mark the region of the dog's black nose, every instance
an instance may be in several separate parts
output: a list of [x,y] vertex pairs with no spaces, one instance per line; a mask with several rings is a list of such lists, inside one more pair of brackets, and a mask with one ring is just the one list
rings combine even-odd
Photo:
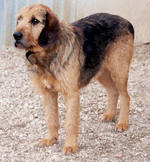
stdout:
[[15,32],[13,35],[16,41],[17,40],[21,40],[23,36],[24,35],[20,32]]

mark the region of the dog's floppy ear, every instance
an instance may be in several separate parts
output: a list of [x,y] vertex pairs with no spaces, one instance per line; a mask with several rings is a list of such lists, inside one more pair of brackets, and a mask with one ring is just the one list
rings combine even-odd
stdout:
[[52,45],[54,43],[55,43],[58,38],[60,30],[60,26],[58,18],[52,13],[52,14],[48,12],[46,12],[46,16],[45,23],[44,21],[45,26],[41,33],[39,37],[38,42],[41,47],[48,47]]

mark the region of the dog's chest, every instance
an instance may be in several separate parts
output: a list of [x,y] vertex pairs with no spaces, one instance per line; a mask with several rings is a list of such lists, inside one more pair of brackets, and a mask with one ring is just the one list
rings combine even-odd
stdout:
[[63,94],[73,93],[72,92],[77,86],[77,79],[72,79],[74,75],[73,74],[75,73],[69,73],[66,69],[66,72],[64,69],[63,73],[61,70],[58,74],[57,72],[57,75],[49,71],[43,70],[42,69],[37,67],[37,69],[35,70],[30,71],[32,75],[31,74],[31,79],[35,82],[32,84],[37,85],[35,88],[39,89],[39,92],[41,88],[42,92],[44,89],[53,92],[59,92]]
[[51,84],[45,79],[43,79],[42,83],[44,87],[48,89],[52,89],[52,84]]
[[40,81],[43,88],[48,90],[51,91],[58,91],[56,87],[57,83],[57,80],[52,76],[51,75],[44,77],[45,76],[40,77]]
[[58,92],[62,92],[63,90],[62,91],[63,87],[62,85],[63,83],[51,76],[47,76],[49,77],[42,77],[41,82],[43,88],[49,90],[49,91]]

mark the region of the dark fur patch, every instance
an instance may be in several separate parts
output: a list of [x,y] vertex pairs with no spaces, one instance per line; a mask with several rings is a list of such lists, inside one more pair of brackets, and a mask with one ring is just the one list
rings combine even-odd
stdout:
[[95,14],[88,17],[82,19],[76,22],[72,23],[72,25],[78,27],[83,33],[83,48],[85,60],[84,61],[84,65],[81,69],[79,82],[81,87],[84,86],[90,82],[90,81],[96,74],[100,68],[104,59],[106,53],[107,47],[107,46],[123,33],[127,33],[130,29],[132,33],[132,28],[129,29],[128,25],[127,20],[115,15],[112,15],[104,13],[99,13],[101,14]]
[[39,37],[38,42],[41,47],[48,47],[55,43],[59,36],[60,27],[58,19],[55,17],[53,16],[55,15],[51,16],[47,11],[46,15],[46,19],[44,23],[45,25],[45,26],[41,33]]
[[130,32],[133,36],[133,40],[134,38],[134,30],[133,26],[129,21],[129,25],[128,28]]

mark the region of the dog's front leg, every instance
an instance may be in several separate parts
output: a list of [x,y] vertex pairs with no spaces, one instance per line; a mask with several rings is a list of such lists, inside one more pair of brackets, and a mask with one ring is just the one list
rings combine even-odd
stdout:
[[58,114],[58,107],[57,100],[58,94],[53,92],[50,92],[46,91],[42,96],[42,101],[45,111],[46,119],[48,130],[48,132],[45,138],[41,139],[39,143],[40,146],[51,146],[55,143],[56,143],[58,136],[59,121]]
[[65,127],[66,137],[65,144],[63,149],[63,153],[65,154],[69,154],[76,153],[78,145],[77,144],[77,140],[79,129],[79,119],[80,107],[79,96],[79,92],[77,92],[70,96],[65,96],[66,115]]

